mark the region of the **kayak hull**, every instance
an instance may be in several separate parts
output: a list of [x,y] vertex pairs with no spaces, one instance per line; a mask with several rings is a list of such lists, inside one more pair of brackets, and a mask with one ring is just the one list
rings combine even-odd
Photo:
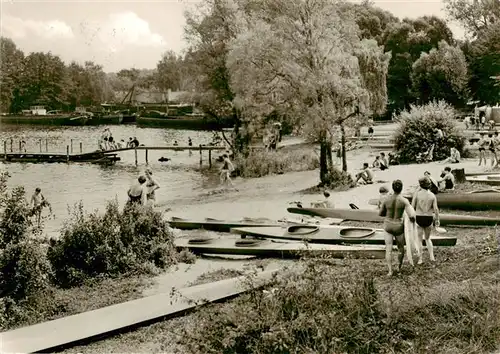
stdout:
[[[486,192],[470,193],[439,193],[436,195],[439,208],[471,211],[490,210],[500,210],[500,193],[485,191]],[[404,196],[411,202],[413,196],[409,195]]]
[[[291,213],[304,215],[325,217],[342,219],[348,221],[383,222],[383,217],[380,217],[377,210],[349,209],[338,209],[316,208],[302,208],[295,207],[286,209]],[[440,222],[441,226],[494,226],[500,223],[500,218],[496,218],[479,216],[475,216],[452,214],[440,214]]]
[[[378,245],[385,245],[384,232],[379,229],[356,227],[326,226],[303,226],[302,224],[301,228],[316,228],[316,231],[301,235],[294,232],[290,232],[291,227],[286,228],[280,227],[268,227],[258,228],[254,227],[240,228],[235,228],[231,230],[234,233],[246,236],[260,237],[264,238],[299,241],[304,240],[311,243],[330,244],[355,244]],[[432,236],[433,246],[455,246],[457,241],[456,237],[437,236]],[[423,245],[426,245],[424,240]]]
[[385,247],[379,246],[351,246],[320,244],[307,244],[303,242],[278,242],[270,240],[261,240],[253,244],[247,244],[241,247],[236,243],[242,238],[225,237],[223,238],[213,239],[206,243],[190,243],[188,238],[176,239],[174,242],[177,249],[189,249],[191,252],[199,254],[220,254],[243,255],[263,257],[294,258],[299,258],[306,254],[309,256],[322,256],[327,255],[334,258],[345,258],[347,257],[369,259],[383,259],[385,256]]
[[171,227],[183,230],[189,230],[202,229],[210,231],[221,232],[230,232],[231,228],[240,227],[262,227],[281,226],[281,224],[277,222],[268,222],[246,221],[228,221],[211,219],[199,220],[191,220],[179,218],[174,218],[168,221]]

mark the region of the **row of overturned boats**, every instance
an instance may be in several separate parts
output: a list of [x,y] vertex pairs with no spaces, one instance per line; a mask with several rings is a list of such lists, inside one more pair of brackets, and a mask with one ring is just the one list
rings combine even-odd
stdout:
[[[195,254],[209,254],[288,258],[302,257],[305,253],[311,256],[327,255],[334,258],[357,258],[380,259],[385,257],[384,235],[382,229],[376,228],[341,225],[342,223],[359,222],[382,223],[383,219],[375,209],[359,209],[353,204],[350,209],[326,208],[288,207],[287,212],[298,215],[302,218],[288,220],[274,221],[267,219],[253,219],[247,218],[236,221],[222,220],[210,218],[196,220],[174,217],[169,220],[171,228],[183,230],[204,230],[185,237],[176,237],[175,242],[177,249],[188,249]],[[439,209],[469,211],[500,211],[500,189],[489,188],[463,193],[442,193],[436,195]],[[446,213],[440,212],[440,226],[479,228],[500,225],[500,217]],[[432,238],[434,246],[441,247],[455,246],[458,238],[442,233],[436,233]],[[411,195],[406,196],[411,202]]]

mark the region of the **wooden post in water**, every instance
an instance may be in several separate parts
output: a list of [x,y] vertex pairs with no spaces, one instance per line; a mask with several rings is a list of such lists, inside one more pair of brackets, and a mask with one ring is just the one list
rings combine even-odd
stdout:
[[40,139],[39,142],[39,148],[41,154],[42,152],[42,139]]
[[71,139],[70,142],[70,151],[72,155],[73,153],[73,139]]
[[84,153],[83,152],[83,149],[82,142],[80,142],[80,154]]
[[11,138],[10,143],[10,150],[12,154],[13,152],[13,138]]
[[69,145],[67,145],[66,158],[67,163],[69,163],[69,152],[70,148]]
[[202,165],[202,146],[200,143],[199,147],[200,163],[200,168]]
[[212,151],[210,148],[208,151],[209,167],[210,169],[212,166]]
[[145,149],[145,159],[147,165],[148,163],[148,149]]
[[46,145],[45,143],[46,147],[46,152],[48,152],[48,139],[46,139]]
[[138,158],[137,151],[137,147],[134,147],[135,157],[135,163],[137,167],[138,164]]
[[21,154],[22,150],[22,143],[23,142],[19,141],[19,151]]
[[7,142],[8,141],[4,140],[4,155],[6,161],[7,158]]

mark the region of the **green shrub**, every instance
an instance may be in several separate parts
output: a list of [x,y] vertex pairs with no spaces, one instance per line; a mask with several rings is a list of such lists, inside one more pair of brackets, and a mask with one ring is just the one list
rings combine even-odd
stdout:
[[121,212],[116,201],[108,203],[104,214],[85,212],[81,203],[74,208],[69,219],[64,225],[59,240],[52,240],[48,252],[48,257],[53,267],[56,284],[63,287],[69,287],[83,284],[86,280],[97,277],[117,276],[121,274],[132,272],[153,272],[158,268],[166,268],[175,261],[175,249],[173,243],[173,237],[167,222],[163,220],[162,214],[150,208],[136,207],[128,207]]
[[273,174],[282,174],[287,172],[313,170],[319,168],[319,158],[314,152],[309,150],[295,150],[291,151],[281,150],[274,151],[254,150],[246,158],[240,157],[235,159],[236,174],[247,178],[260,177]]
[[454,108],[443,101],[438,102],[432,102],[422,106],[411,106],[410,111],[402,111],[395,119],[400,123],[394,134],[395,148],[400,163],[409,163],[420,162],[418,156],[425,153],[434,142],[434,129],[438,128],[443,131],[444,138],[437,142],[434,148],[434,161],[442,160],[448,157],[452,147],[457,148],[463,155],[465,143],[465,139],[458,127],[454,118],[455,114]]

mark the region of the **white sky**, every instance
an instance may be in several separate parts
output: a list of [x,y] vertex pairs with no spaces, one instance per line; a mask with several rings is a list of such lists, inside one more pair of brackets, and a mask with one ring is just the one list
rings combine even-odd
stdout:
[[[184,10],[189,6],[196,6],[197,0],[164,0],[104,1],[88,0],[84,1],[72,0],[34,0],[30,1],[14,0],[0,0],[0,34],[13,39],[20,49],[27,53],[35,51],[49,51],[60,56],[65,62],[92,60],[103,66],[105,71],[117,71],[124,68],[154,68],[164,52],[170,49],[180,53],[186,46],[184,39],[183,27],[185,23]],[[443,3],[439,0],[374,0],[375,4],[401,18],[407,17],[414,18],[425,15],[434,15],[444,18]],[[463,37],[463,31],[457,26],[450,26],[457,37]]]

